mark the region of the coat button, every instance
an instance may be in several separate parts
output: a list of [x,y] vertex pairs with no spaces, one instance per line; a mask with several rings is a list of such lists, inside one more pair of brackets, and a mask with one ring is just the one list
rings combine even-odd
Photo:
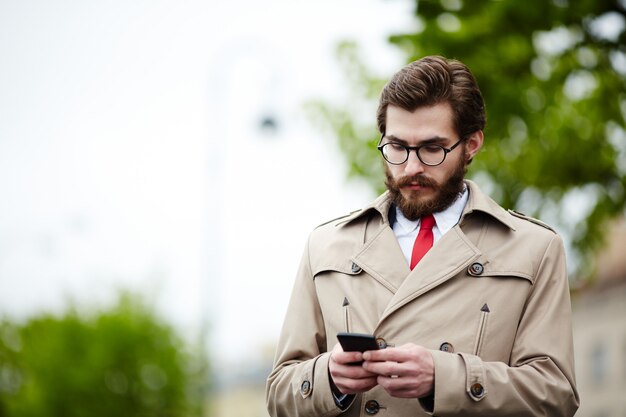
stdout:
[[470,390],[471,393],[474,397],[479,398],[483,397],[484,393],[484,387],[479,383],[473,383],[475,384],[471,385]]
[[473,276],[477,276],[482,274],[484,271],[484,267],[481,263],[477,262],[474,262],[468,269],[468,273]]
[[380,407],[379,403],[375,400],[370,400],[366,402],[365,407],[365,412],[369,415],[374,415],[378,413],[380,409]]
[[445,342],[440,345],[439,350],[445,352],[453,353],[454,352],[454,348],[453,345],[447,342]]
[[352,263],[352,265],[351,269],[353,273],[357,274],[361,272],[362,270],[362,268],[355,263]]
[[379,348],[380,349],[384,349],[388,346],[386,341],[382,338],[381,339],[380,337],[376,339],[376,342]]
[[300,389],[300,391],[302,395],[306,395],[310,392],[311,388],[311,386],[310,381],[306,380],[302,382]]

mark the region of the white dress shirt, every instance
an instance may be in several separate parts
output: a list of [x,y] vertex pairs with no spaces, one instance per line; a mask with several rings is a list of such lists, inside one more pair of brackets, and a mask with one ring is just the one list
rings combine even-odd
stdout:
[[[436,224],[433,228],[434,245],[440,238],[459,222],[461,216],[469,197],[469,192],[466,186],[463,193],[455,200],[453,204],[443,211],[433,214],[435,219]],[[406,218],[397,206],[395,208],[395,221],[393,224],[392,229],[409,264],[411,259],[414,243],[420,229],[420,220],[412,221]]]

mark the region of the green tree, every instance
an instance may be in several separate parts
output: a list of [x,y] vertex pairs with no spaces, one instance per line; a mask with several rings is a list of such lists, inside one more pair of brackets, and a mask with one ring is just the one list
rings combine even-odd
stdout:
[[158,319],[153,312],[138,300],[124,294],[115,308],[89,315],[79,315],[73,310],[60,317],[45,315],[33,318],[22,325],[5,320],[0,325],[0,416],[57,416],[61,417],[84,416],[181,416],[202,415],[207,385],[207,364],[202,351],[188,349],[171,327]]
[[[390,36],[389,41],[405,53],[408,62],[426,55],[440,55],[461,60],[469,66],[477,79],[485,98],[488,119],[483,150],[472,165],[469,175],[483,186],[502,205],[548,221],[564,234],[570,248],[570,263],[576,276],[589,276],[593,270],[593,254],[602,245],[606,225],[610,220],[623,215],[626,199],[626,67],[625,0],[535,0],[523,2],[508,0],[419,0],[416,4],[415,20],[419,29],[415,32]],[[349,103],[364,102],[360,107],[345,105],[337,107],[318,102],[311,105],[314,114],[330,125],[339,138],[339,145],[349,162],[350,175],[365,178],[378,192],[383,188],[379,158],[374,147],[378,140],[373,109],[386,77],[377,77],[363,64],[356,44],[344,42],[337,49],[354,93]],[[363,110],[372,115],[370,121],[363,123]]]

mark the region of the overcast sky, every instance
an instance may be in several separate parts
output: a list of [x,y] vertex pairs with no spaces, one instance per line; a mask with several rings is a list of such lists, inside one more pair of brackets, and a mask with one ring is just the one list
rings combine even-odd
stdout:
[[[276,341],[306,236],[315,225],[359,207],[374,197],[364,185],[346,182],[344,165],[330,134],[317,131],[302,113],[302,103],[313,98],[337,99],[347,92],[334,56],[334,45],[341,39],[358,39],[368,65],[387,76],[402,65],[402,56],[386,43],[386,35],[411,29],[413,2],[406,0],[235,1],[111,0],[0,1],[0,313],[22,318],[43,311],[62,311],[70,299],[83,306],[108,304],[119,289],[129,289],[145,295],[169,321],[188,334],[208,323],[216,356],[234,361]],[[276,123],[276,130],[261,130],[261,121],[269,115]]]

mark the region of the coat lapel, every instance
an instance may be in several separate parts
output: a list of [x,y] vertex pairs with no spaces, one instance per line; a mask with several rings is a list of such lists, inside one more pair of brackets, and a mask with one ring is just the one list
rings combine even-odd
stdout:
[[381,321],[414,299],[444,283],[468,267],[482,256],[481,252],[461,229],[460,225],[465,224],[465,217],[475,212],[486,213],[512,230],[515,230],[506,211],[481,192],[473,182],[466,180],[470,193],[470,197],[458,224],[442,237],[420,262],[413,271],[411,271],[387,219],[390,206],[388,191],[381,195],[373,204],[353,214],[340,223],[346,224],[360,218],[373,210],[378,212],[379,220],[367,225],[366,230],[377,230],[372,234],[367,233],[368,237],[363,245],[350,260],[364,270],[393,294],[391,299],[380,319]]
[[440,285],[456,275],[480,257],[481,251],[469,241],[458,224],[441,238],[410,273],[398,288],[382,316],[381,321],[394,312],[412,300]]
[[392,293],[396,292],[410,272],[409,266],[394,234],[392,230],[387,223],[382,223],[379,229],[352,258],[352,261],[358,265]]

